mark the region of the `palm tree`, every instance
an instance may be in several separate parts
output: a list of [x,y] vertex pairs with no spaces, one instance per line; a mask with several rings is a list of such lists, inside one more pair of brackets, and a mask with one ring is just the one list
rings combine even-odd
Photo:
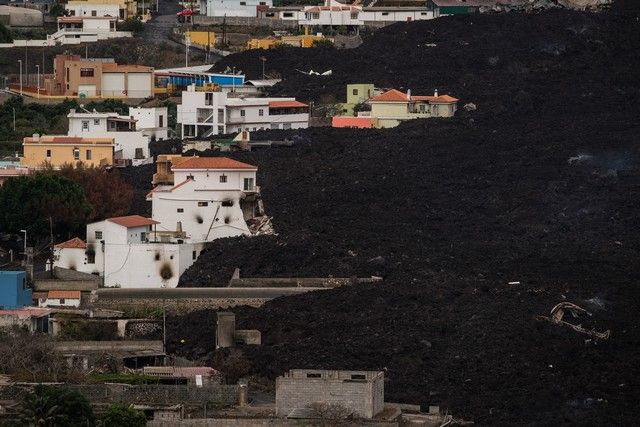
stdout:
[[21,420],[28,425],[40,427],[52,427],[56,425],[66,417],[60,413],[60,408],[56,403],[45,387],[37,386],[32,393],[25,396],[23,403],[23,408],[21,412]]

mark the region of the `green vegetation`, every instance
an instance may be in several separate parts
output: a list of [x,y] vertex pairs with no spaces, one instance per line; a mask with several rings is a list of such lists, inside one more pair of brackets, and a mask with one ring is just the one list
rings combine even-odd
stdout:
[[52,16],[57,17],[62,16],[66,16],[68,15],[68,11],[63,7],[65,6],[59,3],[54,3],[51,8],[49,14]]
[[91,206],[88,202],[82,186],[65,177],[48,172],[43,172],[28,176],[21,176],[7,180],[0,190],[0,227],[3,231],[17,233],[22,229],[27,230],[31,239],[46,239],[50,231],[49,219],[51,216],[54,230],[65,235],[76,232],[81,230],[91,212]]
[[312,47],[333,47],[334,45],[334,43],[329,39],[316,39],[318,40],[313,40],[312,45]]
[[[67,115],[71,108],[79,108],[79,103],[75,100],[65,100],[59,103],[51,104],[25,103],[22,97],[15,96],[0,105],[0,155],[11,155],[22,150],[22,138],[33,135],[34,133],[45,134],[65,134],[67,130]],[[128,111],[128,105],[118,100],[106,100],[102,101],[85,103],[85,108],[102,112],[114,111],[126,115]],[[14,128],[14,111],[15,113],[15,131]]]
[[144,427],[146,424],[146,418],[143,412],[134,409],[120,404],[116,404],[109,406],[101,417],[102,426],[133,427]]
[[95,418],[89,402],[82,394],[74,390],[63,388],[55,388],[42,385],[37,385],[32,392],[25,396],[23,403],[23,408],[21,414],[21,420],[25,425],[66,427],[79,426],[95,426]]
[[117,22],[117,31],[130,31],[136,34],[144,30],[144,25],[141,20],[136,17],[132,17],[134,18],[129,18],[122,22]]
[[0,22],[0,43],[11,43],[13,40],[10,30],[4,25]]

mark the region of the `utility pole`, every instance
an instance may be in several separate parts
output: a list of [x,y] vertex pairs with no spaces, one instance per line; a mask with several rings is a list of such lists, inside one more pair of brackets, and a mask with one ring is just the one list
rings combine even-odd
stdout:
[[37,74],[37,97],[40,98],[40,65],[36,64]]
[[50,261],[51,259],[50,266],[50,274],[52,279],[54,276],[53,266],[54,260],[54,248],[53,231],[53,227],[52,218],[53,217],[49,216],[50,234]]
[[185,35],[185,67],[188,67],[188,58],[190,42],[191,42],[190,37],[189,35]]
[[265,75],[265,64],[267,60],[267,58],[263,56],[261,56],[260,59],[262,62],[262,79],[264,80],[266,78]]
[[12,107],[13,111],[13,130],[15,133],[16,127],[16,114],[15,107]]
[[20,95],[23,96],[23,87],[22,70],[22,60],[18,60],[20,67],[20,74],[19,78],[20,88]]

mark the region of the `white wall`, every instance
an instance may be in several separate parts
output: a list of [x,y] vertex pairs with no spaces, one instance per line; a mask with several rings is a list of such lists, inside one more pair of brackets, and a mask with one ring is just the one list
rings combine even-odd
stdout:
[[[105,268],[105,286],[110,287],[133,288],[173,288],[177,286],[180,275],[195,262],[192,252],[196,250],[196,260],[203,248],[203,244],[192,244],[188,243],[176,244],[146,243],[148,244],[133,244],[122,247],[118,246],[107,246],[107,262]],[[163,270],[170,272],[171,278],[162,277]]]
[[[109,16],[119,18],[119,5],[115,4],[89,4],[82,2],[71,2],[64,6],[67,11],[72,12],[73,10],[72,16],[87,17],[95,16],[100,17]],[[95,11],[95,15],[91,14]]]
[[[107,130],[107,118],[99,114],[92,118],[90,114],[79,113],[77,117],[69,117],[69,127],[68,136],[78,136],[83,137],[88,136],[110,138],[114,138],[115,144],[114,151],[122,151],[122,158],[134,160],[136,149],[142,149],[143,158],[149,158],[149,150],[148,146],[150,137],[142,131],[132,131],[116,132]],[[83,130],[82,125],[82,121],[88,121],[88,130]]]
[[102,96],[124,96],[125,86],[125,72],[111,72],[109,73],[103,73],[101,82],[102,92]]
[[48,298],[43,301],[38,303],[40,307],[80,307],[80,299],[74,298],[65,298],[63,304],[60,299],[52,298]]
[[155,137],[156,140],[168,139],[168,111],[167,107],[146,108],[140,107],[129,107],[129,116],[133,117],[136,121],[136,129],[142,131],[144,135],[151,137]]
[[216,16],[223,17],[221,16],[236,17],[257,17],[257,6],[263,4],[269,7],[273,6],[273,0],[207,0],[206,11],[206,16]]
[[[195,190],[232,190],[243,191],[244,178],[253,178],[255,184],[256,175],[256,171],[232,170],[213,170],[205,171],[183,170],[174,170],[174,182],[176,185],[186,181],[188,175],[194,176],[193,183],[188,184]],[[226,175],[226,182],[220,182],[220,175]]]
[[111,21],[108,19],[83,19],[83,30],[91,32],[95,31],[100,32],[107,32],[111,31]]
[[[188,183],[171,192],[165,192],[157,191],[152,193],[152,217],[161,223],[156,226],[157,231],[176,231],[177,222],[181,222],[182,228],[189,240],[197,242],[210,241],[218,238],[231,237],[250,234],[249,230],[244,218],[239,202],[242,192],[233,190],[225,191],[195,191],[194,183]],[[222,201],[233,200],[233,206],[222,206]],[[199,206],[199,202],[208,204],[206,206]]]

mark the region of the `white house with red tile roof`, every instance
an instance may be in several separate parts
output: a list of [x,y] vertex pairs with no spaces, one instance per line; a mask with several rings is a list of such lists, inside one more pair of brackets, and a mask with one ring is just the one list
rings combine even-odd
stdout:
[[176,287],[180,276],[196,260],[203,248],[203,244],[176,239],[164,241],[157,240],[155,231],[161,222],[137,215],[110,218],[87,225],[87,236],[86,243],[78,238],[56,245],[54,259],[54,267],[71,268],[78,271],[101,276],[105,287],[144,288]]
[[77,290],[52,290],[47,292],[47,298],[39,300],[39,307],[69,307],[76,308],[80,306],[81,300],[81,292]]
[[403,121],[420,118],[447,117],[451,117],[456,113],[458,99],[452,97],[448,95],[439,95],[436,89],[433,96],[413,96],[409,91],[405,93],[395,89],[392,89],[369,100],[371,107],[371,116],[374,127],[381,128],[387,128],[396,126]]
[[246,163],[223,157],[194,157],[171,167],[174,177],[174,186],[158,186],[148,194],[147,199],[152,201],[152,217],[160,222],[156,228],[159,233],[183,232],[185,240],[191,242],[206,242],[221,238],[251,234],[246,220],[253,218],[255,214],[254,207],[248,200],[254,200],[259,192],[256,182],[257,167]]
[[292,98],[267,98],[231,97],[225,92],[210,92],[196,91],[194,84],[182,92],[182,103],[177,108],[177,121],[181,124],[182,138],[198,137],[205,138],[213,135],[233,133],[245,130],[250,131],[265,129],[292,129],[307,128],[309,120],[309,110],[307,105]]

